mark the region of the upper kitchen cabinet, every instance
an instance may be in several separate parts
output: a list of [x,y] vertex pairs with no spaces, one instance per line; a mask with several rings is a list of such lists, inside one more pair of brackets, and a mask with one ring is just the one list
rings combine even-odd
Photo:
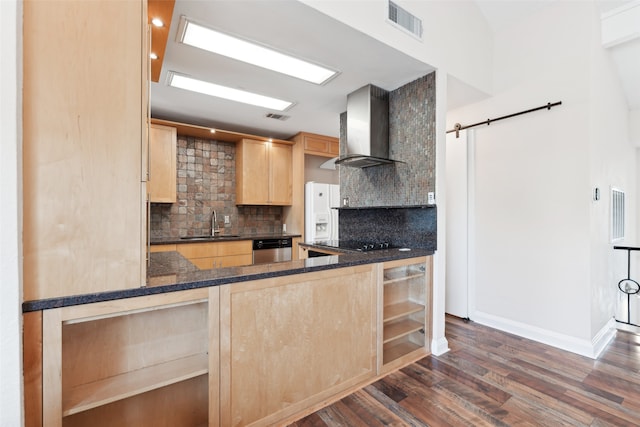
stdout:
[[338,138],[304,132],[301,132],[292,139],[302,142],[304,149],[304,153],[314,155],[326,157],[335,157],[339,156],[339,140]]
[[154,124],[150,124],[149,171],[149,178],[147,184],[150,200],[151,202],[166,203],[176,203],[176,184],[177,180],[176,167],[176,156],[177,134],[176,128]]
[[146,184],[143,175],[143,148],[147,142],[146,119],[148,109],[147,78],[148,70],[146,1],[45,1],[25,0],[23,24],[23,88],[24,300],[30,300],[138,287],[145,283]]
[[289,144],[243,139],[237,144],[236,159],[236,186],[237,190],[236,205],[264,205],[287,206],[292,204],[292,148]]

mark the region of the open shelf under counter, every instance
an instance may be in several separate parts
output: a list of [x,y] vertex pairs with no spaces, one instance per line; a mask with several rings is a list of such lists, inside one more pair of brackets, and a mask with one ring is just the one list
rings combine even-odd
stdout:
[[385,285],[401,281],[403,281],[415,278],[422,277],[425,275],[425,271],[418,267],[412,266],[406,269],[402,268],[396,268],[388,269],[384,271],[383,282]]
[[384,307],[383,311],[384,315],[383,320],[386,323],[409,315],[424,310],[424,305],[419,304],[409,301],[402,302],[390,305]]
[[414,332],[419,331],[424,328],[424,324],[420,322],[406,318],[402,320],[396,322],[385,324],[383,334],[383,344],[399,338],[410,334]]
[[191,356],[166,362],[90,383],[80,385],[69,391],[63,401],[63,416],[68,416],[104,405],[195,377],[208,374],[208,354],[198,354]]
[[423,345],[419,345],[410,341],[408,340],[399,340],[385,347],[383,351],[383,364],[386,364],[414,351],[421,349],[425,349]]

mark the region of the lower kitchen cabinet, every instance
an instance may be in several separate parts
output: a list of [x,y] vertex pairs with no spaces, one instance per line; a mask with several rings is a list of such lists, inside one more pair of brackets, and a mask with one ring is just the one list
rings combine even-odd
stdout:
[[194,426],[217,425],[218,417],[218,288],[214,287],[47,310],[42,313],[42,377],[43,425],[49,427],[96,426]]
[[381,373],[393,370],[429,353],[430,338],[432,257],[392,261],[380,265],[381,273],[381,295],[382,299],[381,310],[380,341],[382,355],[379,359]]
[[284,425],[342,397],[386,374],[429,354],[432,257],[417,258],[341,268],[230,284],[30,312],[24,314],[25,425],[42,427],[109,426],[163,427],[271,425]]
[[221,288],[221,336],[220,351],[221,373],[221,425],[228,426],[281,424],[283,420],[329,397],[374,377],[376,373],[376,281],[375,264],[355,267],[227,285]]
[[251,265],[253,261],[252,248],[252,240],[239,240],[241,241],[209,242],[180,244],[176,245],[176,250],[193,264],[202,270],[227,267],[247,265]]

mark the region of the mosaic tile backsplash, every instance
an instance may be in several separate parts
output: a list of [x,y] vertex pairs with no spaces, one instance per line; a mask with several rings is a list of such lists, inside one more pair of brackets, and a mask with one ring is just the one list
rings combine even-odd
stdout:
[[[386,165],[376,166],[363,169],[343,166],[339,166],[341,197],[349,197],[349,206],[355,207],[426,205],[428,201],[428,192],[435,192],[435,73],[431,73],[389,93],[389,155],[391,159],[403,162]],[[340,116],[340,149],[342,153],[346,151],[346,112]]]
[[[191,236],[206,235],[210,233],[212,211],[216,211],[218,226],[223,234],[263,234],[278,233],[282,231],[282,207],[258,206],[236,206],[235,167],[236,144],[178,135],[177,148],[177,204],[151,204],[151,239],[172,238]],[[230,223],[224,224],[224,215],[229,215]]]

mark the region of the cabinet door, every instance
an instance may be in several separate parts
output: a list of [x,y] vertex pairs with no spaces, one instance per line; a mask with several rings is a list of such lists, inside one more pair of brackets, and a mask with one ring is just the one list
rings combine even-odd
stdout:
[[234,266],[248,265],[252,265],[252,241],[248,240],[242,240],[238,241],[218,242],[194,243],[176,245],[177,251],[189,260],[193,264],[201,270]]
[[376,309],[376,274],[372,264],[356,267],[226,285],[220,288],[220,334],[221,426],[254,425],[278,425],[285,418],[373,377],[376,369]]
[[236,173],[236,186],[237,198],[236,203],[240,205],[260,205],[269,204],[269,167],[267,145],[263,141],[243,140],[237,144]]
[[303,137],[304,145],[304,150],[306,154],[310,154],[327,157],[333,157],[338,155],[339,149],[339,139],[332,137],[322,135],[308,134],[305,133]]
[[176,167],[176,154],[177,132],[176,128],[152,124],[150,126],[150,168],[149,179],[147,183],[151,202],[166,203],[176,203],[176,184],[177,180]]
[[144,203],[145,185],[142,175],[142,141],[146,141],[146,74],[148,57],[145,53],[146,1],[24,1],[23,23],[23,95],[24,299],[30,300],[137,287],[144,283]]
[[270,148],[270,164],[271,168],[270,195],[270,204],[284,206],[291,205],[292,201],[292,147],[288,145],[273,143]]

